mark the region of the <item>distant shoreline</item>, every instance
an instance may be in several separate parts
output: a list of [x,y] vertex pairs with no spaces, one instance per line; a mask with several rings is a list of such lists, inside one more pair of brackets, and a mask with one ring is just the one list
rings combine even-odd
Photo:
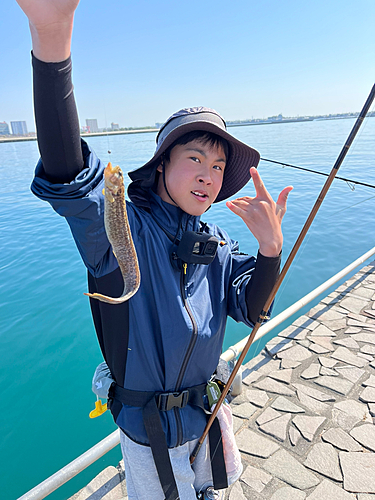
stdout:
[[[227,123],[227,127],[247,126],[264,125],[270,125],[288,123],[297,123],[309,121],[335,120],[350,119],[358,118],[353,116],[336,116],[338,117],[295,118],[280,120],[269,121],[249,122]],[[93,133],[87,133],[81,134],[81,138],[89,137],[113,135],[138,134],[139,133],[154,133],[160,130],[157,128],[141,128],[139,129],[117,131],[109,131]],[[37,136],[29,137],[17,137],[13,138],[11,137],[0,137],[0,143],[20,142],[29,141],[37,141]],[[373,115],[369,115],[368,118],[375,116]]]

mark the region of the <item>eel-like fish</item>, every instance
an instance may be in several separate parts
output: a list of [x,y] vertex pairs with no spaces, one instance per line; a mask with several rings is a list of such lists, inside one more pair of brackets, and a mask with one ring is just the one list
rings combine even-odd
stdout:
[[140,275],[137,257],[128,221],[125,198],[125,191],[122,172],[119,166],[112,167],[110,162],[104,171],[104,175],[105,187],[103,191],[105,196],[105,206],[104,215],[105,227],[108,238],[118,262],[124,281],[124,289],[122,295],[117,298],[108,297],[99,293],[84,293],[90,297],[112,304],[119,304],[131,298],[138,290],[140,283]]

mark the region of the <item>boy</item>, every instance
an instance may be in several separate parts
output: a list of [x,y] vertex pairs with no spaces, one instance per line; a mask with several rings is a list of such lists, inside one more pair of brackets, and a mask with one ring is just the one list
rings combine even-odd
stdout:
[[[129,499],[171,499],[194,500],[198,493],[213,485],[208,442],[204,445],[191,468],[189,457],[206,424],[205,387],[216,368],[221,351],[227,315],[252,327],[259,314],[278,274],[282,244],[281,221],[286,209],[286,198],[292,187],[284,188],[275,204],[266,190],[256,169],[260,154],[226,132],[225,121],[214,111],[207,108],[188,108],[175,113],[163,126],[158,134],[156,152],[150,161],[130,174],[128,217],[138,257],[141,277],[141,288],[128,302],[114,306],[90,299],[94,323],[103,355],[115,382],[110,391],[111,411],[120,430]],[[70,41],[77,0],[40,0],[37,5],[29,0],[17,0],[29,19],[33,43],[34,92],[35,113],[41,157],[32,186],[33,193],[49,202],[60,215],[66,217],[88,273],[89,291],[112,296],[121,296],[123,282],[118,265],[105,233],[103,221],[103,165],[86,143],[80,141],[78,120],[71,83]],[[237,244],[215,225],[201,225],[200,216],[215,202],[224,200],[238,192],[249,180],[251,173],[256,190],[256,198],[244,197],[227,203],[228,208],[241,217],[259,242],[258,259],[239,253]],[[207,252],[203,264],[193,251],[181,257],[186,235],[193,236],[198,232],[201,238],[215,237],[220,243],[216,252]],[[222,479],[221,485],[238,479],[239,472],[234,476]]]

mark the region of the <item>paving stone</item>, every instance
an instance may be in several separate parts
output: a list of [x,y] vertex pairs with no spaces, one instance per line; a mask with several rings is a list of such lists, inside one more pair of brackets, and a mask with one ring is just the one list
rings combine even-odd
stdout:
[[343,315],[323,304],[324,307],[321,307],[321,305],[316,306],[316,307],[309,311],[308,315],[313,318],[323,322],[334,320],[342,319]]
[[301,434],[298,430],[298,429],[293,426],[290,426],[289,429],[289,438],[292,445],[293,446],[295,446],[298,442],[301,436]]
[[320,356],[318,358],[322,366],[329,368],[333,368],[338,362],[337,360],[334,360],[328,357]]
[[319,401],[334,401],[336,400],[334,396],[323,392],[303,384],[295,383],[291,384],[298,390]]
[[304,490],[310,488],[319,484],[319,479],[314,474],[310,472],[291,455],[286,450],[280,450],[263,463],[263,467],[266,471],[292,486],[299,489]]
[[341,319],[331,320],[328,321],[326,319],[324,323],[330,330],[335,331],[340,330],[346,327],[346,319],[345,317]]
[[256,406],[260,407],[264,407],[268,401],[270,399],[265,391],[255,390],[247,390],[246,393],[246,397],[250,403],[251,403]]
[[323,366],[321,367],[320,368],[320,375],[325,376],[323,375],[332,376],[339,376],[339,374],[335,371],[333,369],[327,368]]
[[357,297],[365,299],[371,299],[373,292],[371,288],[367,288],[363,286],[359,286],[359,287],[355,289],[352,293]]
[[347,330],[346,329],[344,333],[347,334],[354,334],[359,333],[361,332],[361,328],[359,327],[354,327],[353,326],[349,327]]
[[305,339],[303,340],[296,340],[296,343],[303,346],[304,347],[308,349],[311,344],[311,342],[309,340]]
[[281,362],[281,368],[286,369],[299,367],[297,366],[301,365],[301,362],[286,359],[282,359]]
[[330,409],[330,406],[325,403],[319,401],[302,392],[303,391],[297,391],[298,398],[302,404],[308,408],[311,411],[318,414],[322,414],[326,412]]
[[339,457],[340,463],[344,478],[344,489],[351,492],[366,493],[375,493],[375,454],[369,453],[362,453],[358,452],[354,453],[350,452],[340,452]]
[[290,368],[291,369],[286,369],[270,372],[268,376],[276,380],[287,383],[291,383],[292,372],[294,371]]
[[292,396],[296,393],[284,384],[272,379],[268,377],[266,377],[266,378],[253,384],[256,388],[278,394]]
[[336,351],[331,354],[331,358],[337,359],[345,363],[356,366],[361,368],[367,364],[366,360],[360,358],[344,347],[339,347]]
[[315,336],[330,337],[336,337],[336,334],[331,330],[329,328],[322,324],[320,324],[317,328],[313,330],[313,331],[310,335],[311,337]]
[[240,481],[236,481],[230,489],[229,496],[229,500],[247,500],[243,492]]
[[359,398],[360,400],[367,403],[375,403],[375,388],[373,387],[367,387],[360,393]]
[[[245,422],[247,423],[247,421],[234,415],[233,416],[233,431],[235,435]],[[234,408],[234,406],[231,407]]]
[[345,400],[338,403],[334,403],[334,407],[346,413],[347,414],[356,418],[358,422],[366,420],[369,421],[371,418],[369,414],[367,406],[355,400]]
[[368,403],[368,408],[371,416],[375,417],[375,404],[373,403]]
[[347,322],[348,326],[352,326],[361,327],[361,329],[363,329],[367,330],[370,335],[371,333],[371,332],[375,331],[374,325],[369,324],[362,321],[355,320],[351,319],[348,319]]
[[365,424],[354,428],[349,434],[355,439],[361,444],[372,451],[375,451],[375,427],[372,423],[370,424]]
[[301,327],[302,329],[306,329],[311,331],[313,330],[320,325],[320,322],[312,319],[307,316],[303,315],[304,316],[301,316],[293,322],[293,326]]
[[362,358],[370,362],[374,360],[374,357],[370,355],[366,354],[362,352],[358,352],[357,355]]
[[309,367],[300,374],[300,377],[304,379],[311,379],[315,378],[319,376],[320,366],[320,365],[316,363],[312,363]]
[[330,481],[328,479],[324,479],[320,485],[308,496],[306,500],[355,500],[355,495],[347,492],[343,489]]
[[372,355],[375,355],[375,345],[367,345],[367,344],[360,348],[360,350],[361,352]]
[[99,473],[86,487],[81,490],[75,500],[98,500],[104,498],[110,500],[120,500],[124,498],[123,491],[122,493],[121,477],[118,470],[114,466],[109,466]]
[[322,440],[327,442],[331,444],[337,448],[343,451],[354,452],[358,451],[362,451],[362,447],[347,433],[339,427],[335,428],[331,428],[322,434]]
[[363,494],[361,493],[357,495],[357,499],[360,500],[374,500],[375,498],[375,494]]
[[291,348],[287,350],[278,353],[277,356],[280,359],[289,359],[295,361],[303,361],[308,358],[312,356],[308,349],[304,348],[305,347],[298,345],[296,345]]
[[[375,314],[373,310],[366,310],[362,312],[362,314],[375,319]],[[374,289],[375,287],[375,282],[373,285]]]
[[307,339],[323,347],[329,351],[334,351],[335,349],[336,348],[331,344],[332,337],[328,337],[316,336],[317,337],[309,336],[311,337],[307,337]]
[[347,395],[353,387],[354,384],[349,381],[345,379],[328,376],[321,376],[313,380],[314,383],[322,387],[324,387],[343,395]]
[[250,385],[257,380],[263,376],[260,372],[253,371],[248,375],[244,377],[242,381],[245,385],[249,386]]
[[358,313],[364,308],[367,306],[368,302],[367,300],[363,300],[352,296],[347,296],[349,297],[344,298],[340,303],[341,306],[349,311],[354,313]]
[[307,440],[311,442],[313,440],[314,436],[321,425],[326,421],[326,417],[316,416],[304,416],[298,415],[293,418],[292,422],[298,429],[301,433],[303,437]]
[[342,481],[343,478],[341,472],[339,464],[338,453],[332,445],[328,443],[317,443],[312,448],[308,454],[306,459],[304,465],[309,468],[320,473],[325,476],[338,481]]
[[270,341],[265,345],[265,350],[271,355],[269,356],[273,356],[277,353],[287,349],[290,349],[294,344],[293,340],[285,338],[282,338],[276,337]]
[[256,372],[265,375],[269,372],[279,369],[280,365],[280,360],[274,360],[267,354],[262,352],[257,356],[244,365],[243,374],[243,379],[251,373]]
[[331,349],[328,349],[316,343],[311,343],[308,349],[317,354],[324,354],[328,353],[332,351]]
[[333,340],[333,344],[336,344],[341,345],[350,349],[359,349],[360,346],[359,345],[352,337],[348,337],[346,338],[337,340]]
[[261,413],[257,418],[256,421],[259,425],[263,425],[263,424],[281,416],[282,414],[270,407],[269,407]]
[[287,430],[288,424],[292,415],[289,413],[287,413],[277,418],[260,426],[260,429],[265,433],[270,435],[276,439],[282,442],[286,440],[287,434]]
[[262,458],[268,458],[279,449],[279,445],[255,432],[254,432],[247,428],[245,428],[237,434],[236,439],[237,445],[240,451],[255,456]]
[[333,426],[342,428],[344,431],[348,432],[361,420],[356,417],[352,415],[346,413],[336,408],[333,408],[331,414],[331,422]]
[[245,402],[239,405],[233,405],[232,410],[233,415],[237,416],[241,418],[246,419],[250,418],[258,409],[258,408],[250,403]]
[[239,395],[234,397],[231,402],[232,405],[239,405],[244,403],[249,402],[246,396],[246,392],[247,387],[245,386],[242,388],[244,389]]
[[351,312],[347,314],[347,318],[350,319],[355,320],[360,322],[364,322],[366,325],[367,318],[362,315],[363,314],[359,314]]
[[273,409],[291,413],[304,413],[305,411],[304,409],[295,404],[291,401],[283,396],[279,396],[271,405]]
[[368,365],[372,367],[375,368],[375,361],[372,362]]
[[291,325],[277,335],[280,337],[288,338],[297,340],[297,339],[301,340],[306,338],[308,331],[303,328],[297,327]]
[[355,383],[366,373],[365,370],[352,366],[344,366],[340,367],[335,367],[334,370],[342,376],[348,380],[354,383]]
[[[344,315],[345,319],[348,313],[347,309],[346,309],[342,307],[341,306],[342,297],[339,302],[341,303],[337,304],[336,304],[332,306],[330,310],[341,314],[341,317],[343,317]],[[350,312],[349,314],[351,314]]]
[[267,484],[272,480],[272,476],[261,470],[250,465],[248,465],[245,470],[241,476],[241,480],[246,483],[249,487],[253,489],[259,493],[261,493]]
[[298,489],[288,486],[283,486],[275,492],[272,496],[270,500],[304,500],[306,497],[306,493]]

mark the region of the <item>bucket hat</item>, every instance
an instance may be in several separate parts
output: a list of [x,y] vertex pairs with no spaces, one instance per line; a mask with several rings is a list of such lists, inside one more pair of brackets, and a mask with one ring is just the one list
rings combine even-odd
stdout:
[[237,139],[227,132],[225,120],[215,110],[204,107],[193,107],[179,110],[171,116],[161,127],[156,138],[156,149],[152,158],[141,167],[128,174],[132,181],[129,185],[128,190],[129,198],[137,205],[145,205],[145,192],[155,183],[156,170],[160,162],[161,155],[179,138],[189,132],[196,131],[211,132],[226,140],[228,144],[229,154],[227,160],[221,189],[215,201],[219,202],[232,196],[245,186],[250,179],[250,167],[257,167],[260,157],[259,152]]

